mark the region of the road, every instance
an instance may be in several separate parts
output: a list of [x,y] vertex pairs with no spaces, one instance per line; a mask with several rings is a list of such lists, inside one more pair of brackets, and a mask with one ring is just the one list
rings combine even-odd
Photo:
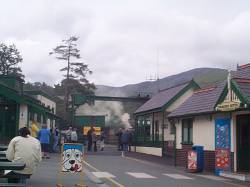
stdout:
[[196,173],[198,174],[187,173],[183,168],[177,168],[163,164],[155,163],[143,160],[130,157],[122,157],[120,153],[113,149],[109,149],[103,152],[93,153],[87,154],[86,159],[86,166],[96,177],[100,179],[108,185],[113,187],[117,186],[122,187],[124,186],[129,187],[192,187],[212,187],[216,186],[221,187],[241,187],[250,186],[250,183],[233,180],[215,176],[211,173]]

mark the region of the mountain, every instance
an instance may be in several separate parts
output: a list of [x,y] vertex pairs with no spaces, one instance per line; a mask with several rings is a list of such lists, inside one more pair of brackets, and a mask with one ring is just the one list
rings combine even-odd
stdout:
[[227,70],[223,69],[213,68],[197,68],[191,70],[174,75],[168,76],[157,81],[147,81],[136,84],[131,84],[120,87],[114,87],[102,85],[96,85],[97,89],[95,92],[96,95],[111,96],[118,96],[122,97],[131,96],[137,96],[140,92],[140,95],[151,95],[155,93],[159,90],[162,90],[194,79],[201,87],[205,87],[208,86],[225,79],[227,75]]

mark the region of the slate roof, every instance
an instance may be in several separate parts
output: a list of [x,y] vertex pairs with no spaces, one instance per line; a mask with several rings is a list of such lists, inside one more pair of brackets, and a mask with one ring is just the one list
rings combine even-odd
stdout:
[[250,78],[250,64],[244,64],[246,65],[239,66],[237,69],[237,71],[233,71],[232,73],[232,77],[237,78]]
[[165,90],[161,91],[153,96],[150,100],[145,103],[134,112],[135,114],[138,113],[144,112],[152,110],[161,108],[162,107],[166,104],[175,96],[190,83],[183,83],[185,84],[178,85],[174,87],[169,88]]
[[237,86],[240,90],[241,94],[243,94],[243,95],[247,100],[248,105],[250,102],[250,79],[244,79],[240,78],[242,79],[236,78],[238,79],[234,79],[237,84]]
[[222,81],[224,82],[219,83],[213,87],[206,88],[200,89],[194,92],[191,97],[190,97],[181,105],[178,108],[168,115],[168,117],[176,117],[194,115],[205,113],[210,113],[214,112],[214,108],[226,84],[226,81]]

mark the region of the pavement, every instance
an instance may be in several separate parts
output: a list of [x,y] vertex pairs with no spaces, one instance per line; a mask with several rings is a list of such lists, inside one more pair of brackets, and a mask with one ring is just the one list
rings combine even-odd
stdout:
[[[84,164],[84,175],[64,174],[61,178],[61,183],[66,187],[70,187],[78,183],[83,179],[85,185],[89,187],[99,186],[102,187],[166,187],[212,187],[216,186],[221,187],[250,187],[250,183],[233,180],[215,176],[213,173],[187,173],[185,168],[177,167],[172,166],[170,161],[157,157],[143,154],[133,153],[128,153],[123,157],[121,156],[121,152],[117,151],[115,146],[107,146],[104,151],[92,152],[86,154]],[[49,187],[56,186],[56,184],[60,182],[60,174],[59,170],[60,166],[60,154],[52,154],[51,159],[43,160],[35,173],[28,182],[30,187]]]

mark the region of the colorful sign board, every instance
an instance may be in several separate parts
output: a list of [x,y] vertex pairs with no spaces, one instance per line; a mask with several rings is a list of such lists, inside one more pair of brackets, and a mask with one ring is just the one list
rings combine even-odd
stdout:
[[221,169],[229,168],[230,166],[230,150],[226,149],[216,149],[215,154],[215,164],[216,168]]
[[217,110],[220,111],[232,111],[237,109],[240,108],[240,102],[236,101],[225,101],[222,103],[217,105]]
[[197,170],[197,152],[195,151],[188,151],[188,170]]
[[[83,135],[87,135],[88,132],[91,128],[91,126],[84,126],[83,129]],[[101,133],[101,127],[93,127],[95,131],[94,131],[96,135],[100,135]]]
[[218,176],[221,171],[226,171],[230,170],[231,166],[230,158],[231,144],[231,122],[230,124],[231,119],[229,118],[221,118],[215,120],[215,171]]
[[83,157],[83,153],[84,149],[82,144],[76,144],[66,143],[68,144],[63,144],[62,162],[62,171],[64,172],[68,172],[73,173],[80,172],[82,171]]

